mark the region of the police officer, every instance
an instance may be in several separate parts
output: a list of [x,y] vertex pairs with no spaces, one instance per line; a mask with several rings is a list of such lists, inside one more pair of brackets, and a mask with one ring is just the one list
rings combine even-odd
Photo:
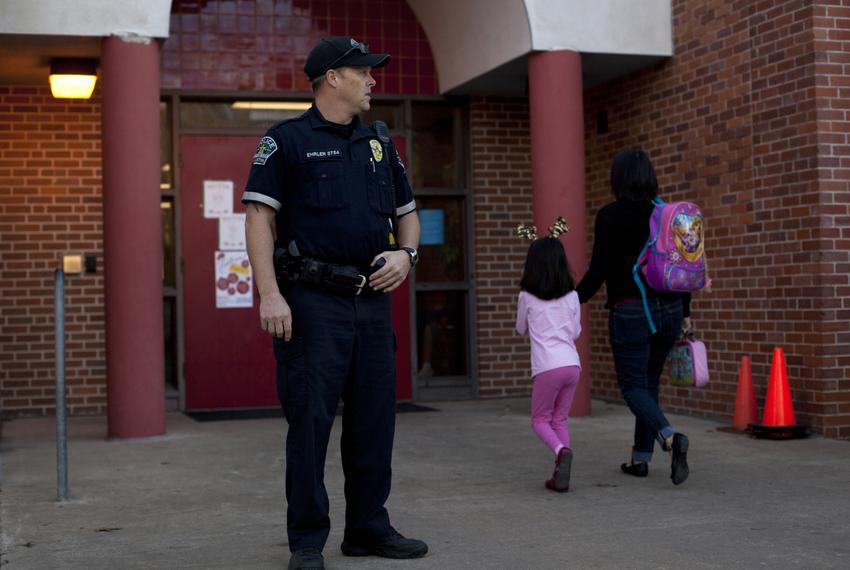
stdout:
[[[346,556],[376,555],[391,558],[419,558],[429,550],[424,542],[403,537],[391,526],[385,506],[391,484],[391,458],[395,420],[395,339],[390,320],[390,292],[401,285],[416,262],[420,228],[415,203],[401,160],[390,139],[362,123],[357,115],[370,109],[370,92],[376,83],[369,70],[389,64],[388,54],[369,54],[367,46],[349,37],[323,38],[309,54],[304,68],[316,95],[312,108],[301,116],[273,126],[259,143],[242,200],[247,206],[246,234],[248,251],[260,297],[261,327],[273,336],[278,394],[288,424],[286,459],[287,528],[291,555],[289,568],[323,568],[322,551],[330,531],[329,504],[324,484],[324,469],[329,436],[340,397],[344,402],[341,446],[346,498],[345,530],[341,550]],[[286,260],[278,265],[276,255]]]

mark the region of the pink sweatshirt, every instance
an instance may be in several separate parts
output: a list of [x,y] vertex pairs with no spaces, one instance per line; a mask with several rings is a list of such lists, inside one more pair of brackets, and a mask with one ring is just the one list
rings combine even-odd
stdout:
[[525,291],[520,291],[517,304],[516,331],[522,335],[529,334],[531,346],[532,376],[557,368],[567,366],[580,366],[580,360],[575,345],[575,340],[579,337],[581,330],[580,318],[581,314],[578,294],[573,291],[558,299],[544,301]]

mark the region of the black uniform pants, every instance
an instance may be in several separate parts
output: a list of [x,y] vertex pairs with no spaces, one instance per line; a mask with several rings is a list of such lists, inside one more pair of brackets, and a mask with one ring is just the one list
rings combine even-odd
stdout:
[[286,475],[287,527],[290,550],[324,547],[330,528],[328,496],[324,484],[325,462],[330,433],[340,397],[344,404],[341,445],[346,504],[345,538],[361,543],[380,539],[392,531],[384,504],[389,495],[391,482],[391,459],[395,421],[395,339],[390,320],[390,296],[385,294],[372,297],[343,296],[295,284],[284,294],[293,314],[293,336],[289,342],[274,338],[274,348],[277,365],[277,390],[288,426],[286,442]]

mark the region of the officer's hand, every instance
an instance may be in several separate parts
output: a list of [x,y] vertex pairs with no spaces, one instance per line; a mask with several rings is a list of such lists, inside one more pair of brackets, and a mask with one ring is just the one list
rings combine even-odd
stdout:
[[276,337],[289,341],[292,335],[292,317],[290,308],[282,295],[273,293],[265,297],[261,297],[260,306],[260,316],[262,329]]
[[378,259],[382,257],[387,261],[384,266],[370,277],[369,282],[371,287],[376,290],[386,292],[391,292],[401,285],[407,276],[411,268],[410,257],[406,251],[399,250],[397,251],[386,251],[376,256],[373,260],[371,265],[375,265]]
[[684,317],[682,323],[682,335],[685,336],[692,330],[692,326],[690,317]]

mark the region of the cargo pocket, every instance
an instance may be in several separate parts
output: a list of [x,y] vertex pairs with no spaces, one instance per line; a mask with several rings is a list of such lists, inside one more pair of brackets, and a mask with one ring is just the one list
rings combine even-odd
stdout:
[[347,203],[345,189],[344,165],[341,159],[315,160],[302,163],[301,170],[301,192],[298,193],[300,201],[306,206],[317,209],[332,209],[344,207]]
[[293,337],[289,342],[277,338],[273,338],[273,346],[276,363],[276,384],[278,398],[285,412],[304,405],[307,400],[308,380],[308,375],[305,362],[304,342],[302,337]]
[[387,217],[391,217],[393,213],[393,192],[391,172],[389,167],[379,166],[374,166],[372,164],[365,166],[367,173],[367,183],[368,197],[371,208],[377,213]]

